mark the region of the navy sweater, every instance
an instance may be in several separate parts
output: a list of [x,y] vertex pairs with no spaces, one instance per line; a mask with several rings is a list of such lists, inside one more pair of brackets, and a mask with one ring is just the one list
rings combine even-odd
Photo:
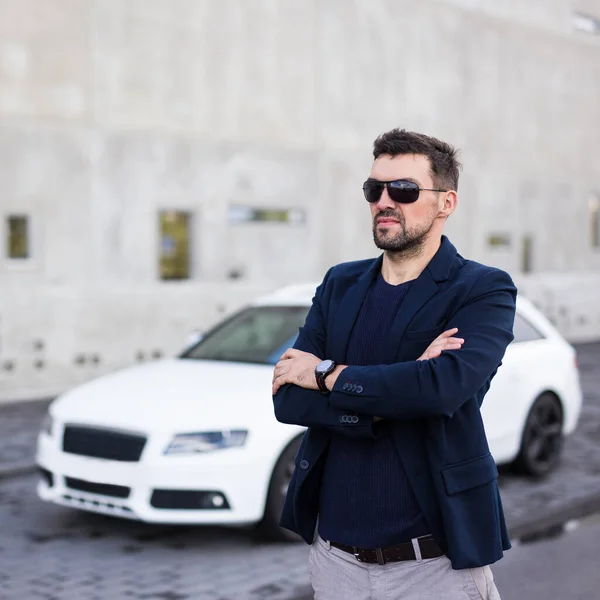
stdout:
[[[333,432],[326,461],[321,490],[318,532],[323,539],[363,548],[386,547],[430,533],[412,490],[392,438],[390,423],[382,421],[374,424],[377,435],[376,439],[352,438]],[[395,286],[386,283],[380,274],[371,287],[364,301],[351,334],[347,350],[346,364],[360,366],[385,364],[384,350],[387,335],[411,282]]]

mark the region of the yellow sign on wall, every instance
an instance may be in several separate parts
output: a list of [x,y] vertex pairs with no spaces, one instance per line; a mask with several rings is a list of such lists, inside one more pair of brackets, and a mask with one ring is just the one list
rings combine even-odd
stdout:
[[181,280],[190,278],[190,227],[191,217],[190,213],[179,211],[162,211],[159,218],[160,236],[160,258],[159,263],[161,280]]
[[11,259],[25,259],[29,258],[29,248],[28,219],[26,216],[9,216],[7,220],[8,234],[8,241],[7,256]]

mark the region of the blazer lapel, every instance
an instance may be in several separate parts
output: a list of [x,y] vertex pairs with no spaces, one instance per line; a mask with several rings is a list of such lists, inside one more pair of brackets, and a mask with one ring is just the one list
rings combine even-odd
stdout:
[[331,350],[331,357],[339,363],[345,361],[347,347],[351,332],[360,310],[362,303],[373,280],[380,271],[383,256],[381,254],[347,291],[343,297],[338,307],[334,320],[332,331],[331,340],[329,343]]
[[438,286],[428,268],[425,269],[418,278],[412,282],[402,302],[393,322],[386,342],[385,355],[388,361],[395,362],[400,349],[400,343],[407,327],[412,319],[417,313],[438,290]]
[[395,318],[387,338],[385,353],[386,359],[393,363],[397,360],[403,335],[406,329],[415,315],[425,306],[429,299],[437,293],[438,289],[437,282],[447,280],[457,255],[456,249],[451,243],[446,236],[442,236],[440,247],[430,262],[416,280],[412,284],[405,297]]
[[[454,260],[457,255],[456,249],[445,236],[442,236],[441,244],[439,250],[421,274],[412,284],[395,318],[386,343],[386,356],[391,362],[395,362],[400,349],[400,343],[406,329],[412,319],[418,312],[438,290],[438,286],[436,282],[448,279]],[[328,346],[331,351],[331,358],[339,363],[346,360],[347,345],[355,322],[366,294],[371,284],[381,269],[383,255],[380,255],[347,291],[338,306],[331,332],[331,339],[328,339]]]

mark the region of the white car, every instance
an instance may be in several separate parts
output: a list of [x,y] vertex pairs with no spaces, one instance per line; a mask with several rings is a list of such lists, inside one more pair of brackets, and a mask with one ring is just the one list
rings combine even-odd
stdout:
[[[238,525],[259,524],[269,537],[291,536],[277,525],[303,427],[279,424],[274,417],[271,393],[272,370],[280,355],[293,343],[307,313],[316,285],[286,287],[249,305],[219,324],[179,357],[129,368],[88,382],[58,397],[51,405],[38,439],[37,461],[42,473],[37,492],[41,499],[76,508],[157,523],[229,524]],[[538,475],[548,472],[559,458],[563,437],[575,429],[582,401],[575,351],[529,301],[518,299],[514,338],[481,408],[491,450],[498,463],[516,462],[523,470]]]

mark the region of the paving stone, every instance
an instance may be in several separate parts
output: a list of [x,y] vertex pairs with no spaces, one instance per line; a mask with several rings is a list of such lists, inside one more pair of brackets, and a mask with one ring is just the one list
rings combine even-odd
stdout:
[[0,443],[0,469],[4,466],[23,462],[34,458],[37,434],[46,413],[50,400],[46,399],[32,402],[21,402],[12,404],[0,405]]

